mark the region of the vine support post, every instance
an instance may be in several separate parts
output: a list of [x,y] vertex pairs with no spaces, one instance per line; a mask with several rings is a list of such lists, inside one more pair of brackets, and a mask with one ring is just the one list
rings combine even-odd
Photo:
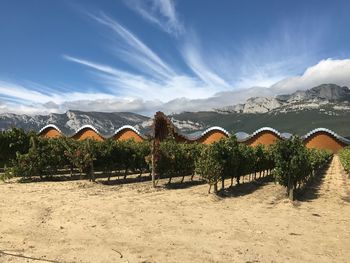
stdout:
[[151,161],[152,168],[151,169],[152,185],[155,189],[156,185],[156,180],[155,182],[156,175],[157,157],[156,159],[157,148],[156,150],[157,146],[156,140],[153,140],[152,144]]
[[288,198],[292,201],[294,201],[294,187],[292,182],[291,181],[291,175],[289,172],[288,179],[288,184],[287,188]]

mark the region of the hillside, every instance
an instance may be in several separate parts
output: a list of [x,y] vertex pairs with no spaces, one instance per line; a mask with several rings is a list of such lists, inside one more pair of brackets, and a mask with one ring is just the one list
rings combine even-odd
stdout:
[[[196,122],[206,128],[212,126],[220,126],[231,132],[243,131],[249,133],[253,132],[258,129],[265,126],[272,127],[282,132],[288,132],[303,135],[315,128],[322,127],[330,129],[344,136],[350,136],[350,126],[347,124],[350,123],[350,112],[339,111],[331,114],[326,114],[325,112],[313,109],[315,110],[306,110],[294,112],[277,112],[273,114],[269,113],[248,113],[250,114],[234,113],[223,114],[216,112],[188,112],[172,115],[172,117],[182,121],[185,123],[187,121]],[[190,134],[191,130],[184,130]]]
[[[254,97],[241,104],[224,107],[210,111],[200,112],[186,112],[170,115],[173,122],[183,133],[192,133],[202,131],[211,126],[220,126],[233,133],[241,131],[249,133],[266,126],[272,127],[282,132],[294,133],[302,135],[315,128],[322,127],[330,129],[344,136],[350,136],[350,92],[349,88],[331,84],[324,84],[304,91],[297,91],[291,94],[279,95],[275,97]],[[109,135],[123,125],[130,125],[138,129],[143,133],[147,133],[151,130],[152,118],[129,112],[87,112],[70,110],[62,114],[38,115],[34,116],[10,114],[0,114],[0,130],[16,127],[38,131],[47,124],[53,124],[57,126],[66,134],[71,134],[83,125],[92,125],[105,135]]]
[[65,113],[61,114],[38,115],[32,116],[27,115],[5,114],[0,114],[0,129],[7,129],[13,127],[23,128],[25,130],[31,130],[38,131],[47,124],[53,124],[60,128],[65,134],[71,134],[84,125],[92,125],[98,129],[103,134],[112,134],[115,130],[124,125],[130,125],[144,132],[151,125],[151,118],[130,112],[114,112],[110,113],[102,112],[87,112],[70,110]]

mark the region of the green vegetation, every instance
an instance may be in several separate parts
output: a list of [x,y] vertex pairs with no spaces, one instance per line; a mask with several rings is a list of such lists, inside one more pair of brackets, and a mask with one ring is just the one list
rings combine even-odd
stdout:
[[348,146],[339,151],[338,154],[343,167],[346,172],[350,174],[350,147]]
[[182,176],[182,183],[185,176],[189,175],[193,176],[195,172],[195,162],[197,158],[201,151],[202,145],[194,143],[178,143],[172,138],[161,142],[160,146],[159,157],[158,159],[156,173],[162,177],[168,177],[170,183],[173,176]]
[[9,165],[4,175],[2,175],[2,180],[16,176],[27,179],[38,175],[42,180],[44,177],[48,178],[69,170],[72,176],[74,170],[78,170],[81,178],[88,178],[94,182],[95,176],[94,170],[101,171],[108,175],[108,181],[113,173],[118,174],[123,173],[124,179],[130,171],[132,173],[137,173],[141,176],[143,172],[149,171],[149,166],[146,162],[146,158],[150,153],[149,142],[121,141],[108,140],[101,142],[90,140],[78,141],[65,137],[48,139],[39,137],[34,134],[30,134],[28,145],[24,145],[28,152],[15,151],[15,155],[11,153],[7,156],[3,156]]
[[218,188],[217,184],[221,179],[221,189],[225,189],[224,180],[230,178],[231,180],[231,187],[233,184],[233,179],[236,178],[237,184],[240,184],[240,180],[241,176],[253,173],[255,180],[258,172],[260,177],[261,176],[269,173],[274,166],[274,162],[271,155],[268,150],[261,145],[255,148],[242,144],[238,144],[236,137],[234,136],[227,139],[222,139],[219,141],[210,145],[204,146],[196,162],[196,170],[199,175],[209,183],[209,193],[212,186],[214,186],[214,193],[218,192]]
[[[174,176],[181,176],[183,182],[185,176],[191,175],[191,181],[196,173],[209,184],[209,192],[214,185],[214,192],[218,193],[218,183],[221,182],[221,190],[225,190],[225,180],[230,179],[232,188],[234,178],[239,186],[242,177],[247,175],[254,180],[273,173],[276,182],[286,187],[289,195],[293,194],[295,189],[302,188],[315,177],[317,171],[321,168],[331,159],[332,153],[327,151],[311,149],[307,149],[300,138],[294,136],[289,140],[282,140],[269,147],[265,147],[261,145],[254,147],[239,143],[234,135],[209,145],[205,145],[194,143],[177,143],[174,138],[169,138],[161,142],[154,155],[155,164],[154,171],[158,178],[169,178],[169,184]],[[95,182],[95,170],[108,176],[108,182],[113,175],[126,177],[131,173],[140,175],[150,171],[151,145],[150,141],[136,142],[132,140],[124,141],[117,141],[110,139],[101,142],[90,140],[77,141],[66,137],[54,138],[42,138],[33,133],[26,133],[21,130],[14,129],[10,131],[1,133],[0,144],[2,152],[1,157],[1,162],[8,166],[5,173],[0,176],[4,179],[16,176],[26,179],[37,176],[43,179],[64,173],[73,175],[77,170],[81,179],[87,178]],[[348,172],[350,168],[350,148],[344,148],[339,154],[344,167]]]
[[30,143],[29,143],[31,135],[36,135],[33,133],[27,133],[22,129],[13,128],[13,129],[8,130],[4,131],[0,131],[0,167],[2,167],[10,165],[12,159],[16,158],[16,154],[17,152],[21,153],[25,153],[28,152]]
[[293,137],[289,140],[283,141],[278,141],[273,147],[272,151],[273,151],[275,163],[274,176],[277,182],[287,188],[287,193],[293,200],[293,194],[295,189],[299,189],[314,178],[318,169],[319,169],[331,159],[332,155],[330,151],[311,149],[306,148],[299,137]]

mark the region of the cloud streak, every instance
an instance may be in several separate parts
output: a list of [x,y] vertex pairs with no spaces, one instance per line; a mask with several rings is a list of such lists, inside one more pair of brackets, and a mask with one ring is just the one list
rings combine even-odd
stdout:
[[88,15],[100,24],[105,26],[114,32],[117,39],[121,39],[125,45],[123,46],[117,46],[113,47],[119,55],[118,57],[123,59],[127,63],[134,67],[136,69],[158,78],[169,78],[175,75],[175,72],[154,52],[145,44],[138,38],[132,33],[116,21],[111,18],[102,12],[99,16],[91,14]]
[[[194,30],[185,30],[184,24],[180,20],[174,2],[170,0],[130,0],[125,3],[145,19],[173,36],[174,44],[178,52],[178,60],[183,67],[169,63],[134,33],[111,17],[102,12],[88,15],[93,22],[108,31],[107,38],[112,37],[111,50],[117,61],[124,63],[133,70],[127,70],[122,67],[91,60],[87,58],[78,57],[73,54],[63,56],[64,60],[74,63],[89,71],[95,82],[103,86],[105,92],[75,92],[68,89],[55,89],[33,83],[21,83],[17,81],[0,81],[0,112],[37,113],[61,112],[71,109],[94,111],[132,111],[149,115],[160,109],[168,113],[184,111],[210,110],[218,107],[240,103],[253,96],[272,96],[312,87],[324,83],[331,83],[350,86],[350,60],[316,59],[319,44],[323,38],[323,33],[316,29],[325,27],[321,24],[294,28],[294,24],[275,29],[264,39],[258,42],[250,41],[239,43],[221,43],[208,44],[202,41]],[[315,65],[305,70],[306,65]]]
[[[80,93],[73,92],[62,94],[57,93],[50,96],[46,94],[38,92],[32,92],[31,88],[12,83],[0,82],[0,92],[9,98],[4,99],[0,97],[0,113],[11,112],[15,113],[36,114],[42,114],[64,112],[70,109],[89,111],[102,111],[107,112],[130,111],[151,116],[157,111],[161,110],[168,113],[187,111],[210,110],[224,106],[240,103],[253,96],[272,96],[289,93],[299,89],[307,89],[325,83],[333,83],[350,87],[350,59],[339,60],[331,59],[326,59],[306,69],[302,75],[286,78],[268,87],[259,87],[229,91],[219,92],[211,96],[200,98],[175,98],[165,102],[151,98],[120,97],[108,94]],[[113,73],[113,71],[107,67],[99,65],[100,68]],[[87,65],[96,66],[85,61]],[[25,96],[26,98],[26,103],[22,103]],[[5,89],[7,92],[3,93]]]
[[126,5],[131,9],[138,13],[145,19],[151,23],[156,24],[160,29],[175,36],[182,35],[185,31],[183,24],[180,21],[177,14],[174,1],[172,0],[150,0],[146,1],[142,0],[125,0]]

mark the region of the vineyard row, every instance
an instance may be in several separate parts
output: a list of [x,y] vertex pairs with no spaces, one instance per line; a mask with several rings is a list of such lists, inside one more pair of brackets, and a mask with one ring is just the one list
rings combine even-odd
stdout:
[[218,185],[221,181],[221,190],[225,190],[225,180],[230,178],[232,187],[234,179],[239,186],[242,176],[249,174],[255,179],[259,176],[272,173],[276,181],[287,188],[288,193],[302,187],[315,177],[317,170],[324,166],[330,159],[332,155],[330,151],[310,149],[306,148],[301,139],[297,137],[284,141],[278,141],[269,147],[259,145],[255,147],[238,143],[234,136],[220,140],[210,145],[206,145],[194,143],[178,143],[172,138],[168,138],[160,143],[157,148],[149,141],[137,142],[132,140],[124,141],[107,140],[100,142],[92,140],[78,141],[64,137],[48,139],[42,138],[33,133],[29,134],[17,129],[1,133],[0,142],[1,157],[0,162],[7,167],[6,173],[2,175],[3,179],[15,176],[26,178],[37,176],[41,178],[53,176],[59,174],[62,169],[71,171],[78,170],[81,178],[87,177],[91,180],[95,181],[95,171],[100,171],[107,175],[109,180],[113,174],[122,174],[125,178],[130,173],[136,173],[140,176],[144,173],[153,171],[159,178],[169,178],[169,184],[174,176],[198,175],[209,184],[209,191],[214,186],[214,192],[218,192]]

